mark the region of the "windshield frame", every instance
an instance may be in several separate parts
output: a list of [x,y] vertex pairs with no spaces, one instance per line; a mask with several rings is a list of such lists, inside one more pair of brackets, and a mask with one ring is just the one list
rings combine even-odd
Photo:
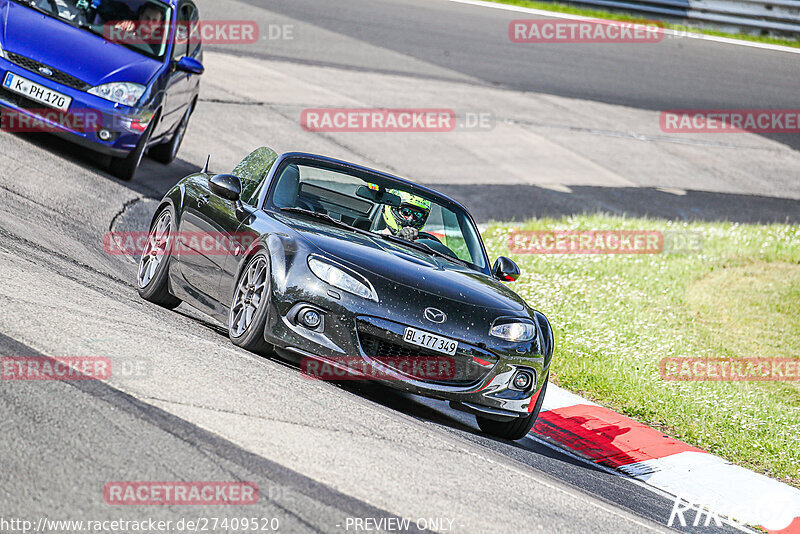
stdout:
[[[171,4],[158,0],[148,0],[152,3],[163,6],[165,15],[164,24],[169,26],[169,30],[164,48],[163,54],[159,55],[145,50],[134,45],[108,39],[103,32],[99,32],[95,31],[97,25],[92,25],[82,26],[71,20],[61,17],[56,13],[39,8],[33,4],[33,0],[10,0],[11,2],[66,24],[80,31],[85,31],[93,35],[98,37],[111,44],[118,45],[151,59],[162,62],[171,56],[175,36],[174,33],[175,27],[174,10]],[[112,21],[107,21],[100,28],[102,29],[107,23]]]
[[[281,213],[281,207],[277,206],[272,202],[274,190],[286,167],[292,164],[318,168],[349,175],[356,179],[360,179],[367,183],[372,183],[389,188],[398,188],[423,196],[456,214],[462,213],[474,232],[485,264],[485,268],[466,260],[462,260],[470,270],[491,276],[491,264],[481,235],[477,225],[469,211],[459,203],[430,189],[397,177],[377,171],[345,162],[308,154],[291,153],[282,155],[274,165],[265,179],[269,180],[269,186],[264,188],[258,203],[258,209],[275,213]],[[380,238],[380,233],[368,232]]]

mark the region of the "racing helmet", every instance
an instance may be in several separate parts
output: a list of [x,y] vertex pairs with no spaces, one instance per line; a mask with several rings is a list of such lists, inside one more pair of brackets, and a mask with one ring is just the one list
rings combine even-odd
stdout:
[[386,205],[383,211],[383,217],[387,226],[394,235],[404,227],[412,227],[420,231],[424,226],[430,213],[431,206],[431,202],[423,198],[416,196],[404,191],[392,190],[386,191],[401,197],[401,205],[398,207]]

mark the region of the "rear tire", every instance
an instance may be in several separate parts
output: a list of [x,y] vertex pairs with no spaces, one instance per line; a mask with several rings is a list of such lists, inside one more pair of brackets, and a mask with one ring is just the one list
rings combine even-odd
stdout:
[[137,289],[141,298],[168,309],[173,309],[180,304],[181,300],[169,293],[168,275],[169,265],[174,237],[175,222],[174,211],[171,206],[165,206],[158,213],[150,230],[147,245],[141,256],[137,273]]
[[264,335],[271,292],[271,279],[269,258],[265,252],[259,251],[249,260],[238,279],[235,288],[229,314],[229,337],[234,344],[249,351],[264,354],[271,352],[271,345],[264,340]]
[[149,150],[148,155],[154,160],[160,163],[167,165],[173,162],[176,158],[182,144],[192,111],[191,107],[185,114],[169,142],[154,146]]
[[546,393],[547,385],[549,381],[549,373],[548,373],[533,410],[528,416],[520,417],[513,421],[503,422],[488,419],[480,416],[476,416],[477,422],[480,429],[484,432],[493,436],[514,441],[521,439],[529,433],[537,419]]

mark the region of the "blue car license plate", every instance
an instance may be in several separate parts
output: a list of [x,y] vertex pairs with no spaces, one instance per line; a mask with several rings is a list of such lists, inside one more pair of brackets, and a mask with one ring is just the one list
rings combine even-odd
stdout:
[[7,90],[23,95],[29,99],[62,111],[67,111],[71,103],[72,98],[22,77],[16,74],[9,72],[6,76],[3,85]]

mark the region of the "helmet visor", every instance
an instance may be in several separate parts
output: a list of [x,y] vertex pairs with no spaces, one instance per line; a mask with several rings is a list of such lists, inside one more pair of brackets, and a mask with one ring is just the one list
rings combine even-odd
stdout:
[[403,204],[396,212],[399,217],[400,221],[414,226],[423,224],[428,216],[428,211],[416,206],[408,204]]

